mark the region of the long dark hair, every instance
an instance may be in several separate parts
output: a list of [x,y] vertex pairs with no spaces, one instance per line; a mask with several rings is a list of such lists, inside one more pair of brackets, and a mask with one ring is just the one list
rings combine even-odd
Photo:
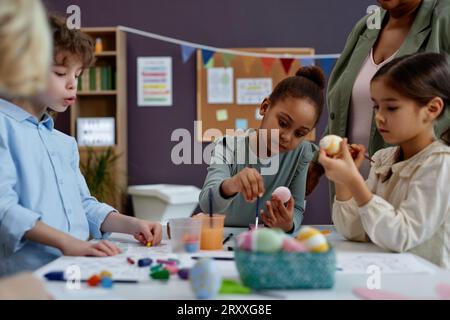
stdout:
[[[450,108],[450,67],[448,55],[435,53],[419,53],[405,56],[393,60],[382,67],[378,71],[372,79],[373,81],[382,77],[390,87],[404,96],[417,102],[420,106],[424,106],[430,102],[434,97],[439,97],[444,101],[445,105],[439,117],[440,118],[444,113],[446,108]],[[441,134],[441,140],[450,146],[450,128]]]

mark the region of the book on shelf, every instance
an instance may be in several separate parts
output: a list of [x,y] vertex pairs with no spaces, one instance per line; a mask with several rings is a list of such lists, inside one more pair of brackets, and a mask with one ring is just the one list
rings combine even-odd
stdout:
[[115,90],[115,70],[110,66],[102,66],[100,67],[92,67],[84,71],[81,76],[78,80],[78,91],[86,92],[90,92],[94,91],[97,92],[106,91],[110,91]]

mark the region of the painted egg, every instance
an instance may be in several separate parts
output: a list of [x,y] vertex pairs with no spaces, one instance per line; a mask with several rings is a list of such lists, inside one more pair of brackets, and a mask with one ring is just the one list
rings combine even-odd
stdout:
[[219,292],[222,280],[219,271],[217,267],[212,259],[205,258],[197,261],[193,268],[190,269],[189,274],[189,278],[192,289],[197,299],[211,299],[215,297]]
[[316,252],[317,253],[321,252],[325,252],[329,250],[329,246],[326,237],[318,230],[314,228],[307,226],[303,226],[300,230],[297,236],[297,239],[303,242],[307,249],[308,249],[312,252]]
[[283,242],[285,236],[283,232],[280,232],[274,229],[267,228],[263,228],[254,232],[254,251],[259,252],[271,253],[276,252],[281,250]]
[[276,196],[284,203],[288,202],[291,197],[291,193],[289,189],[287,187],[281,186],[272,191],[274,192],[271,194]]
[[248,231],[241,233],[237,238],[237,246],[242,250],[248,251],[252,251],[253,249],[253,237],[254,231]]
[[336,155],[339,152],[340,148],[340,144],[343,139],[340,137],[336,135],[328,135],[324,137],[323,137],[320,142],[320,147],[324,149],[327,154],[327,155],[332,156]]
[[283,241],[282,250],[286,252],[307,252],[309,251],[305,245],[301,242],[295,239],[290,237],[286,237]]

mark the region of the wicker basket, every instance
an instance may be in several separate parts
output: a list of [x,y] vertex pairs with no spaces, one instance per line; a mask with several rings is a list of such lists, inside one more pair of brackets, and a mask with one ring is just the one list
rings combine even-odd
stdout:
[[335,281],[336,261],[335,252],[333,248],[324,253],[307,253],[287,252],[265,253],[245,251],[235,248],[235,261],[243,284],[254,289],[300,289],[323,288],[332,288]]

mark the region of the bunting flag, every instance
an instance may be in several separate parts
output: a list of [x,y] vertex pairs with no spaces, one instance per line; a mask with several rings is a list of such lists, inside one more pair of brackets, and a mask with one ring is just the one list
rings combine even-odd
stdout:
[[319,63],[324,72],[327,77],[329,77],[335,64],[337,60],[338,59],[330,58],[319,59]]
[[206,50],[207,49],[202,49],[202,53],[203,63],[206,68],[208,64],[212,58],[215,53],[214,51]]
[[231,62],[236,56],[233,54],[226,53],[222,53],[223,60],[224,66],[228,68],[229,66],[230,68]]
[[254,64],[255,60],[255,58],[248,56],[244,56],[242,59],[245,72],[248,74],[250,73],[252,65]]
[[192,57],[193,53],[196,49],[202,50],[203,66],[210,66],[215,64],[211,61],[215,53],[219,52],[224,55],[224,65],[230,65],[231,60],[238,56],[252,57],[249,62],[246,63],[248,69],[256,58],[260,58],[267,73],[273,64],[270,59],[280,59],[285,72],[288,73],[292,65],[293,60],[295,59],[299,60],[300,64],[304,66],[314,65],[316,63],[320,63],[323,69],[329,74],[330,74],[335,62],[339,57],[339,54],[303,55],[290,55],[295,58],[287,58],[286,55],[281,53],[275,54],[268,54],[266,55],[259,52],[244,52],[239,50],[218,48],[197,43],[189,42],[183,40],[172,38],[158,34],[124,26],[118,26],[119,30],[149,38],[174,44],[181,46],[183,62],[187,62]]
[[263,66],[264,71],[266,75],[270,75],[272,71],[272,67],[274,63],[277,60],[274,58],[263,57],[265,58],[260,58],[261,62]]
[[208,69],[209,68],[213,68],[215,63],[214,62],[214,57],[210,58],[210,59],[206,65],[204,65],[204,68]]
[[181,50],[183,63],[185,63],[188,61],[189,61],[196,49],[196,48],[184,45],[181,45]]
[[314,66],[315,64],[315,60],[311,58],[300,58],[299,60],[300,66],[305,67],[310,66]]
[[294,59],[290,58],[281,58],[280,60],[282,64],[284,70],[286,74],[289,74],[289,72],[293,62],[294,62]]

